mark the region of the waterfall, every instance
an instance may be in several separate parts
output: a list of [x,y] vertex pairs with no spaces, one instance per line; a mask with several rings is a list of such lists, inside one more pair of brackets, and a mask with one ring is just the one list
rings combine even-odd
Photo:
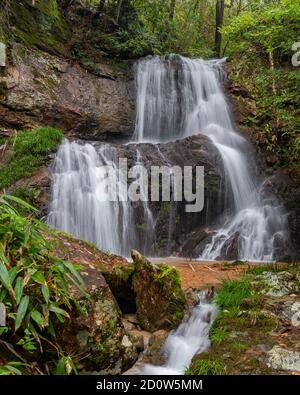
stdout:
[[117,149],[111,145],[103,144],[97,148],[90,144],[80,144],[65,140],[58,150],[53,170],[53,186],[50,210],[47,221],[50,226],[71,233],[80,238],[93,243],[106,251],[128,256],[132,248],[136,248],[139,244],[135,225],[133,209],[129,201],[122,200],[122,188],[118,188],[119,201],[113,201],[107,190],[106,168],[102,166],[109,166],[114,176],[117,181]]
[[222,60],[205,61],[201,59],[190,59],[177,56],[170,58],[153,57],[141,60],[137,66],[136,80],[137,84],[137,106],[136,125],[134,137],[139,142],[149,141],[155,143],[168,141],[200,133],[204,134],[209,137],[221,155],[226,175],[232,194],[232,212],[223,225],[214,234],[211,241],[206,246],[200,258],[205,259],[215,259],[226,257],[226,250],[231,243],[236,243],[240,259],[269,261],[273,259],[276,242],[286,240],[286,219],[275,200],[265,201],[260,192],[260,185],[256,180],[254,174],[250,172],[249,153],[251,148],[245,138],[236,132],[231,112],[221,87],[221,83],[225,76],[222,66]]
[[[256,180],[255,171],[251,171],[249,152],[251,148],[245,138],[237,133],[232,119],[232,115],[221,86],[225,76],[222,65],[222,60],[205,61],[201,59],[190,59],[179,56],[166,58],[155,56],[140,60],[136,65],[136,124],[132,142],[136,144],[136,164],[142,164],[144,160],[140,154],[139,145],[148,142],[154,144],[167,142],[197,134],[204,134],[210,139],[219,152],[222,159],[227,183],[231,198],[227,208],[227,217],[222,216],[222,224],[211,224],[212,236],[208,241],[199,259],[215,259],[226,258],[230,246],[234,245],[240,259],[269,261],[273,259],[277,243],[283,243],[287,240],[285,215],[281,211],[275,199],[266,200],[261,190],[261,184]],[[53,188],[48,223],[55,228],[70,232],[82,239],[92,242],[104,250],[128,256],[131,248],[136,248],[145,253],[152,253],[151,246],[154,237],[156,220],[147,202],[134,203],[120,200],[116,202],[106,201],[107,195],[102,165],[113,165],[117,178],[117,165],[118,149],[110,144],[81,144],[65,140],[57,153],[53,170]],[[171,253],[172,235],[175,226],[176,206],[171,202],[169,225],[168,249]]]
[[215,318],[217,310],[215,305],[211,303],[207,300],[207,294],[204,290],[199,296],[199,304],[192,309],[191,314],[187,322],[182,323],[175,332],[173,332],[169,335],[165,344],[164,349],[166,356],[166,363],[162,366],[144,365],[141,370],[143,374],[154,375],[183,375],[186,369],[190,364],[194,355],[207,351],[210,347],[209,332],[211,325]]

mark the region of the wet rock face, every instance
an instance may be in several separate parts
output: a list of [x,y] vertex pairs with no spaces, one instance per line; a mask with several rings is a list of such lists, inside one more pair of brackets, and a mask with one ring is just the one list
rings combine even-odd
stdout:
[[163,365],[166,361],[167,357],[164,348],[169,332],[161,329],[153,333],[149,340],[147,349],[144,355],[143,354],[142,362],[146,364],[150,364],[154,365],[159,366]]
[[104,137],[108,134],[120,134],[131,135],[134,128],[134,84],[131,78],[117,75],[111,67],[105,64],[101,65],[101,76],[89,73],[78,65],[40,51],[26,48],[19,44],[14,44],[11,53],[11,62],[7,69],[6,83],[7,87],[6,94],[0,97],[0,109],[1,125],[3,129],[12,130],[16,128],[26,128],[43,125],[55,126],[62,129],[70,136],[96,140]]
[[[199,134],[180,140],[156,145],[144,143],[121,146],[116,145],[119,157],[126,157],[128,161],[128,167],[135,165],[137,160],[137,150],[140,155],[142,163],[147,169],[150,176],[150,166],[179,166],[184,172],[184,166],[190,166],[195,170],[196,166],[204,166],[204,207],[202,211],[191,213],[186,212],[186,201],[178,202],[148,202],[155,221],[155,236],[151,246],[143,249],[145,238],[149,240],[149,235],[143,233],[143,229],[139,230],[141,238],[139,245],[144,254],[151,255],[165,256],[175,253],[185,256],[197,257],[209,238],[213,231],[206,229],[214,224],[222,213],[226,204],[225,197],[226,193],[224,171],[221,156],[210,140],[204,135]],[[141,215],[138,208],[143,205],[138,203],[135,205],[137,216]],[[136,218],[137,223],[141,222],[141,218]],[[151,186],[151,180],[149,176],[149,186]],[[195,193],[195,187],[193,183],[193,190]]]
[[173,328],[179,325],[183,318],[187,309],[186,301],[180,285],[179,275],[175,268],[163,264],[159,265],[153,264],[136,251],[132,251],[132,256],[135,266],[135,272],[133,281],[137,310],[137,316],[140,326],[144,329],[152,331],[163,329],[168,329]]
[[290,247],[285,245],[279,249],[278,256],[283,260],[299,259],[300,243],[300,234],[299,230],[300,226],[300,173],[299,169],[279,169],[273,172],[266,180],[264,184],[264,192],[267,194],[272,193],[278,197],[283,202],[286,212],[291,243]]

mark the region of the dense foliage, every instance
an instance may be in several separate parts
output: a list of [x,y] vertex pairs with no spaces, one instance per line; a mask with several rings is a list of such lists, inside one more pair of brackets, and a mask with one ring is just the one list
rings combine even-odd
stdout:
[[229,25],[223,28],[224,38],[225,43],[228,43],[227,52],[230,57],[232,68],[231,78],[240,85],[246,87],[256,103],[257,111],[244,120],[246,126],[254,132],[257,144],[261,144],[269,152],[270,164],[277,166],[299,166],[300,154],[300,94],[300,79],[299,68],[292,65],[292,58],[295,53],[292,45],[299,40],[300,26],[300,1],[288,0],[275,1],[262,2],[254,1],[248,9],[230,21]]
[[[63,366],[69,365],[71,371],[76,369],[70,358],[66,356],[56,340],[59,324],[70,318],[69,313],[75,306],[69,287],[74,284],[84,295],[83,282],[75,266],[68,262],[63,261],[51,255],[51,246],[46,240],[42,233],[48,231],[47,227],[32,217],[21,217],[11,203],[15,202],[33,210],[30,206],[17,198],[8,195],[0,197],[0,303],[4,304],[6,311],[6,326],[0,328],[0,374],[19,374],[23,371],[34,373],[53,372],[58,368],[63,373]],[[37,358],[39,358],[39,364],[32,363]],[[54,355],[49,359],[49,349]],[[48,355],[44,354],[44,366],[42,353],[47,351]],[[59,361],[57,368],[55,361]]]

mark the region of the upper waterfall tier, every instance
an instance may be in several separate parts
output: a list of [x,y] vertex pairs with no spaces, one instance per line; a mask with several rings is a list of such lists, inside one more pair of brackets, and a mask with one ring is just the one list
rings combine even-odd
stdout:
[[155,57],[143,59],[137,65],[136,79],[137,85],[137,104],[136,125],[134,137],[137,141],[164,142],[200,133],[208,136],[212,141],[222,157],[228,185],[233,197],[233,213],[213,236],[211,241],[206,246],[201,257],[207,259],[215,259],[226,256],[228,248],[234,243],[238,251],[238,256],[243,259],[256,260],[273,260],[276,243],[283,243],[287,238],[285,217],[277,205],[275,199],[267,202],[260,194],[259,184],[250,170],[249,159],[249,152],[251,148],[246,140],[239,134],[235,130],[231,112],[222,89],[221,83],[225,76],[222,66],[223,60],[205,61],[201,59],[190,59],[179,56],[169,58]]

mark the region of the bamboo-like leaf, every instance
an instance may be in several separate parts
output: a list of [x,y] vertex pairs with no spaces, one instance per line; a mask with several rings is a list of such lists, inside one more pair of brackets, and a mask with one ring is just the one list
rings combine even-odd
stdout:
[[3,198],[5,202],[6,203],[7,203],[6,200],[9,200],[19,204],[24,207],[33,211],[37,212],[38,210],[26,202],[19,198],[15,196],[10,195],[6,195]]
[[17,304],[19,304],[23,293],[23,279],[22,277],[18,277],[16,281],[15,288],[15,293]]
[[27,295],[23,297],[20,303],[16,314],[15,325],[15,331],[17,331],[20,327],[27,311],[27,310],[29,303],[29,296]]
[[55,375],[67,375],[67,372],[65,364],[64,357],[62,357],[58,362],[56,366],[55,373]]
[[31,313],[31,317],[41,328],[45,325],[45,321],[43,315],[37,310],[33,310]]
[[64,266],[68,268],[68,269],[77,279],[79,283],[83,286],[84,284],[84,282],[82,278],[76,269],[75,269],[73,264],[69,262],[65,261],[63,262],[62,262]]
[[32,277],[33,280],[38,283],[43,285],[44,284],[46,283],[45,277],[43,275],[39,270],[37,270]]
[[50,294],[49,289],[47,284],[43,284],[41,288],[43,296],[47,304],[49,303],[50,298]]
[[73,277],[66,273],[66,277],[70,279],[70,280],[79,290],[85,297],[89,298],[90,296],[83,288],[79,283],[75,281]]
[[6,267],[3,262],[0,262],[0,280],[4,287],[8,289],[8,290],[12,289],[12,285],[10,279],[9,273]]
[[68,318],[70,317],[68,313],[64,310],[58,307],[53,304],[50,304],[49,309],[50,311],[63,316]]
[[9,275],[11,284],[13,284],[14,281],[18,273],[18,269],[17,266],[12,267],[9,271]]

